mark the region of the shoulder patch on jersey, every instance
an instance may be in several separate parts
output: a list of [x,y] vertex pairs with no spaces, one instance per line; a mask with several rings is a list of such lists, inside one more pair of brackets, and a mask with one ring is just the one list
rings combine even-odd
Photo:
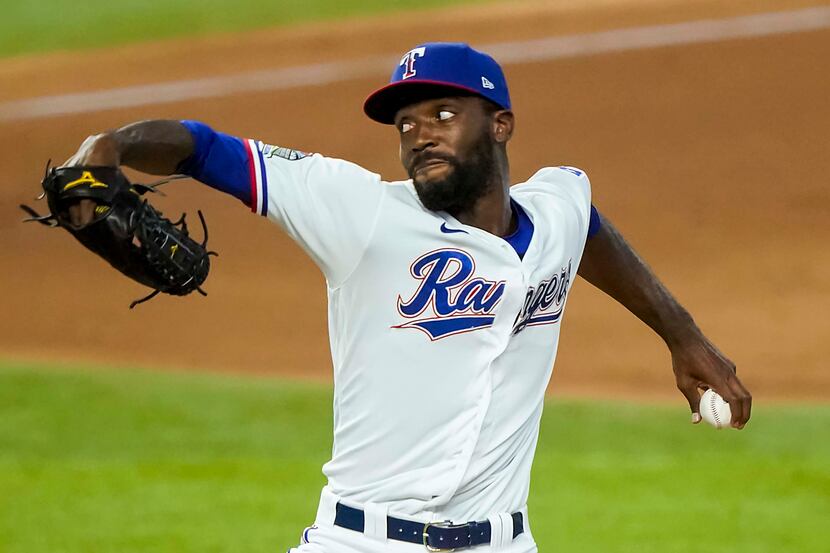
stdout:
[[288,148],[270,145],[262,145],[262,153],[264,158],[269,159],[267,158],[280,157],[292,161],[302,159],[308,156],[308,153]]

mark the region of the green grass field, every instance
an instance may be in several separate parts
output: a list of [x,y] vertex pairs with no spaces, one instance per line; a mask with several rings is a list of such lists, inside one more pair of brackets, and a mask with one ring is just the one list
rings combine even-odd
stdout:
[[423,9],[454,4],[469,3],[475,0],[421,0],[416,3],[404,0],[282,0],[267,2],[256,0],[121,0],[114,2],[107,0],[87,0],[80,2],[65,0],[41,0],[4,3],[0,20],[0,57],[62,49],[74,50],[188,35],[204,35],[219,32],[229,32],[370,14],[381,14],[404,10]]
[[[0,372],[0,549],[3,553],[74,552],[274,552],[296,544],[301,530],[313,520],[319,489],[325,483],[319,469],[331,449],[331,389],[324,386],[271,379],[129,371],[56,370],[8,364]],[[690,426],[683,405],[642,407],[624,403],[552,401],[547,406],[534,471],[530,508],[534,533],[542,551],[658,553],[696,551],[711,541],[722,552],[814,552],[830,550],[826,529],[830,508],[830,406],[769,407],[758,405],[752,423],[742,432]]]

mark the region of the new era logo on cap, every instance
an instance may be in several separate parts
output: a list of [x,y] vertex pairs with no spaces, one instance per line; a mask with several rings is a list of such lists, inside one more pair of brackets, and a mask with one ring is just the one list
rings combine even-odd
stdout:
[[474,94],[486,98],[504,109],[512,109],[506,81],[501,67],[491,56],[476,50],[464,43],[425,43],[410,50],[403,55],[392,74],[389,84],[370,95],[364,103],[364,111],[371,118],[381,123],[392,124],[396,113],[403,106],[428,98],[440,97],[444,92],[448,96],[461,92]]

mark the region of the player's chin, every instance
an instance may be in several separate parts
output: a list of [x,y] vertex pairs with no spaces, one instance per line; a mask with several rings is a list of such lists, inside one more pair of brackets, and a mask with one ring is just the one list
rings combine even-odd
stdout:
[[449,189],[452,188],[452,183],[445,179],[415,178],[413,181],[415,188],[419,196],[422,200],[425,198],[443,198],[451,195]]
[[414,183],[416,191],[421,202],[427,210],[436,211],[448,211],[458,204],[455,189],[451,182],[444,181],[438,182],[434,181],[424,182],[417,180]]
[[424,188],[431,188],[445,186],[451,177],[453,169],[449,164],[442,164],[428,167],[424,169],[416,171],[412,178],[415,185]]

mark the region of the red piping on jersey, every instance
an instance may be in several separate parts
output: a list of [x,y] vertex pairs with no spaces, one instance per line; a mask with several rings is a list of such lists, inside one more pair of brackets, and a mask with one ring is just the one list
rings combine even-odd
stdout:
[[250,178],[251,194],[251,203],[250,207],[252,212],[256,212],[257,200],[257,188],[256,175],[254,163],[253,153],[251,149],[250,142],[247,138],[243,140],[248,156],[248,166]]

